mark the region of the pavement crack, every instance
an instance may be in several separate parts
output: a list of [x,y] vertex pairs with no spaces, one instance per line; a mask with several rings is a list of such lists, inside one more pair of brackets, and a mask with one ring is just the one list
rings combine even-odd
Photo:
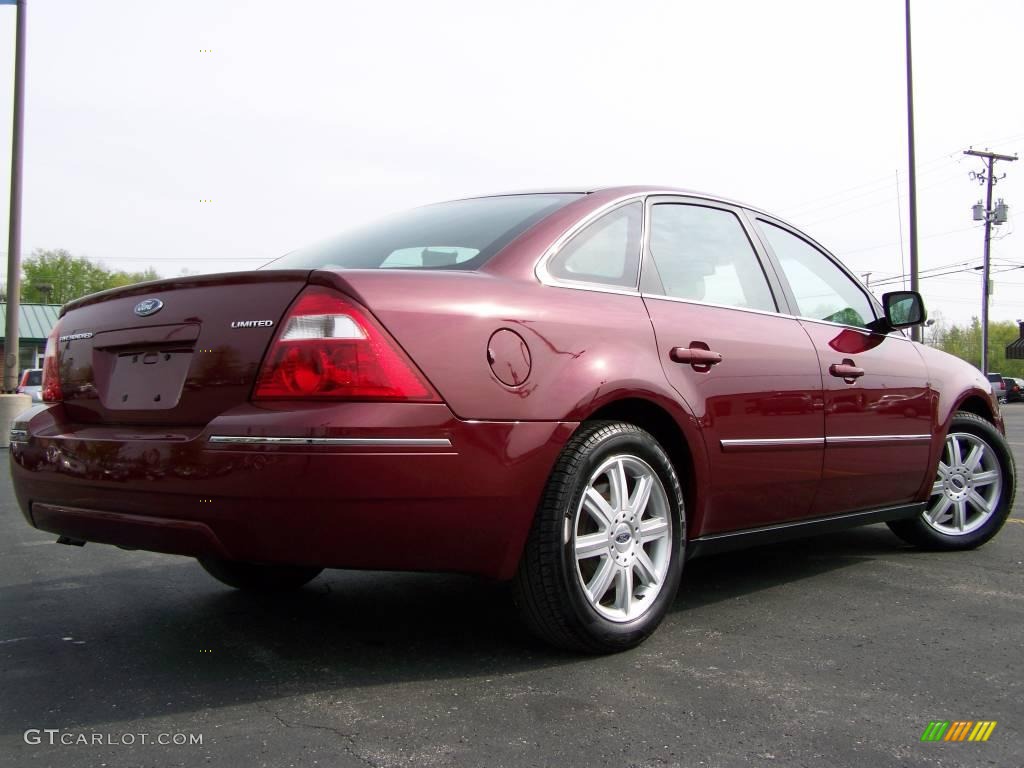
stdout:
[[347,733],[337,727],[297,721],[290,721],[280,716],[278,712],[268,707],[260,705],[258,707],[271,716],[282,726],[286,728],[304,728],[327,731],[333,733],[344,741],[344,751],[371,768],[381,768],[368,757],[360,753],[357,749],[355,734]]

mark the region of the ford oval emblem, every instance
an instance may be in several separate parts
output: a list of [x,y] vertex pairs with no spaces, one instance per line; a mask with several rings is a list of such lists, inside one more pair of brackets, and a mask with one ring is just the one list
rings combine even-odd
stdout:
[[163,306],[163,302],[160,300],[155,298],[151,298],[139,302],[134,308],[134,313],[142,318],[157,313]]

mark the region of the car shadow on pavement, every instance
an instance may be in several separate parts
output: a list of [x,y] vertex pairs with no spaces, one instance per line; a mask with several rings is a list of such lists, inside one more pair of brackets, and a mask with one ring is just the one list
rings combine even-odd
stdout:
[[813,579],[821,575],[882,556],[915,553],[920,551],[901,542],[884,526],[867,526],[846,531],[694,559],[686,564],[682,588],[672,609],[677,611],[712,605],[721,601],[786,584]]
[[[0,733],[13,734],[42,723],[83,726],[199,711],[290,696],[395,683],[467,678],[492,678],[553,666],[600,663],[589,657],[555,651],[530,638],[517,622],[506,586],[468,577],[449,575],[328,571],[299,592],[255,596],[221,587],[189,560],[141,554],[132,568],[83,570],[71,580],[35,581],[0,588],[1,659],[4,696],[0,698]],[[684,589],[672,610],[713,607],[716,602],[776,585],[803,580],[883,554],[892,555],[902,547],[888,532],[853,533],[723,555],[688,563]],[[100,565],[111,560],[104,552]]]

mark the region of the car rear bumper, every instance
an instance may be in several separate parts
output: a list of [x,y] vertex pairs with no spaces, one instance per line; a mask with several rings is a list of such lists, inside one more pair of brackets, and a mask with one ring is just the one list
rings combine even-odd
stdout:
[[550,469],[577,424],[565,422],[469,422],[456,419],[444,404],[341,404],[240,406],[202,427],[126,427],[66,424],[62,405],[38,406],[20,416],[12,431],[11,468],[16,495],[27,520],[36,528],[75,539],[192,556],[212,555],[240,560],[347,568],[464,571],[502,579],[512,577]]

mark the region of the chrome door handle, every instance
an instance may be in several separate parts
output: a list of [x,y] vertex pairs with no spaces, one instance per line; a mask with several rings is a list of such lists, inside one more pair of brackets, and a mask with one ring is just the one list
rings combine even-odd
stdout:
[[830,365],[829,372],[832,376],[842,378],[849,383],[865,375],[865,369],[855,366],[853,361],[849,359],[845,359],[842,363],[834,363]]
[[722,354],[710,350],[706,348],[697,347],[692,345],[688,347],[675,347],[670,350],[670,358],[675,362],[685,364],[689,364],[695,367],[709,367],[722,362],[723,358]]

